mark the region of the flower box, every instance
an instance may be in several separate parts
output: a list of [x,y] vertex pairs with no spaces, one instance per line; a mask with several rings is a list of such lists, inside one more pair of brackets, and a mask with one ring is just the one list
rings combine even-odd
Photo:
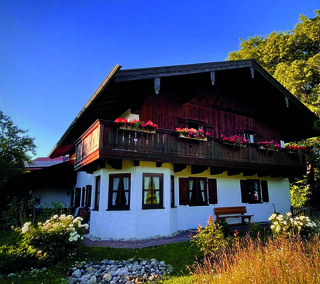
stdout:
[[240,148],[241,147],[245,147],[250,143],[249,140],[246,139],[240,136],[236,135],[230,136],[231,137],[226,137],[226,136],[222,134],[221,136],[222,142],[223,144],[231,146]]
[[201,141],[207,141],[207,137],[202,138],[198,137],[189,137],[186,135],[182,133],[181,134],[180,132],[178,137],[180,138],[192,140]]
[[263,150],[269,151],[273,151],[275,152],[282,149],[281,144],[273,140],[270,141],[258,142],[258,147],[259,145],[258,149]]
[[146,122],[144,122],[134,119],[132,121],[128,119],[118,118],[115,121],[119,128],[123,130],[127,130],[139,132],[149,133],[154,134],[158,128],[158,125],[150,121]]
[[247,145],[245,144],[240,144],[228,142],[223,141],[222,143],[225,145],[234,147],[235,148],[247,147]]
[[145,129],[137,127],[133,125],[123,125],[118,128],[122,130],[127,130],[139,132],[154,134],[156,133],[156,129],[150,130],[152,129]]
[[176,128],[176,130],[179,134],[179,138],[183,138],[188,139],[202,141],[207,141],[207,135],[209,134],[208,131],[205,135],[204,130],[201,129],[197,130],[193,128]]
[[306,148],[304,146],[290,145],[286,145],[286,147],[285,147],[287,151],[288,154],[300,154],[306,151]]
[[260,150],[271,151],[276,152],[280,149],[276,148],[268,148],[263,146],[259,146],[258,149]]

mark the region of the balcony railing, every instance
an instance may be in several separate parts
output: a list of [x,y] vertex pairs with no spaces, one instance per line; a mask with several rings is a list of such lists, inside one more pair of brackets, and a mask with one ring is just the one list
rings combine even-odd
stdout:
[[219,138],[208,137],[207,141],[201,141],[190,139],[179,138],[177,131],[158,129],[155,134],[129,130],[125,130],[119,129],[112,121],[97,120],[76,143],[76,157],[75,168],[78,169],[89,164],[94,161],[100,159],[106,160],[111,159],[122,159],[138,161],[153,161],[162,163],[167,162],[177,164],[183,164],[198,165],[214,167],[250,170],[264,169],[281,170],[287,169],[287,171],[303,171],[305,168],[305,163],[303,155],[295,154],[289,154],[286,150],[272,151],[260,150],[256,144],[250,144],[246,147],[239,147],[223,144]]

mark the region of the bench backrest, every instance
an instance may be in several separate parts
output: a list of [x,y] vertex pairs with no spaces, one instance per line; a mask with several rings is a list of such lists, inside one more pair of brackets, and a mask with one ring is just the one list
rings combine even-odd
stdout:
[[214,208],[214,212],[216,216],[225,215],[238,214],[242,214],[247,213],[247,211],[246,206],[237,206],[235,207],[220,207]]

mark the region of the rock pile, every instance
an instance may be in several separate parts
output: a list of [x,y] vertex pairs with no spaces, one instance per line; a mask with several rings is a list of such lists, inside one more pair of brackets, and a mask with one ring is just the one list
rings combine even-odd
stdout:
[[67,283],[72,284],[84,283],[91,284],[99,283],[104,284],[108,284],[125,283],[130,284],[137,283],[141,283],[158,280],[165,275],[168,275],[173,269],[172,265],[168,265],[163,261],[159,262],[155,259],[147,260],[142,259],[134,260],[133,258],[126,261],[122,261],[104,260],[98,263],[92,262],[85,262],[77,263],[70,271]]

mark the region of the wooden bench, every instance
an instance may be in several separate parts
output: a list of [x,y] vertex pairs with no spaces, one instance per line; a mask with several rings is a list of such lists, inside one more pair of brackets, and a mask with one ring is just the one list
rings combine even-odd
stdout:
[[242,224],[246,224],[245,219],[247,219],[247,224],[250,224],[252,215],[244,214],[248,212],[247,211],[246,206],[238,206],[234,207],[220,207],[214,208],[214,212],[216,216],[216,220],[218,221],[220,220],[224,220],[227,218],[241,218],[241,222]]

